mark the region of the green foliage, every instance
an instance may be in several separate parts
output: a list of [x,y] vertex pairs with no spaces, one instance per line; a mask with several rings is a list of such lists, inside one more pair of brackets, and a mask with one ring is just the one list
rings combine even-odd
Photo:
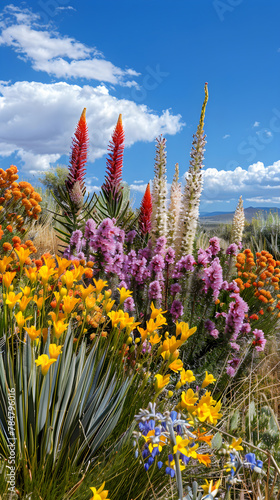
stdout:
[[[44,377],[34,363],[34,350],[29,339],[18,349],[14,358],[10,342],[6,343],[3,355],[0,359],[0,417],[2,424],[0,432],[0,453],[2,457],[9,458],[8,437],[8,389],[15,388],[15,405],[17,474],[18,482],[22,487],[22,491],[27,491],[30,484],[30,472],[36,475],[37,470],[47,469],[51,475],[58,475],[69,460],[74,468],[92,459],[111,433],[118,422],[129,386],[133,380],[133,376],[124,374],[121,363],[116,363],[117,350],[108,357],[108,344],[101,345],[97,344],[86,354],[86,340],[82,341],[77,355],[73,353],[73,333],[69,327],[61,355],[55,365],[52,366]],[[44,347],[44,353],[48,352],[49,340]]]
[[53,192],[56,198],[59,198],[59,192],[58,188],[61,188],[65,186],[65,182],[68,176],[69,171],[67,167],[62,165],[60,166],[58,165],[45,172],[42,172],[43,177],[40,177],[39,180],[43,185],[49,193]]

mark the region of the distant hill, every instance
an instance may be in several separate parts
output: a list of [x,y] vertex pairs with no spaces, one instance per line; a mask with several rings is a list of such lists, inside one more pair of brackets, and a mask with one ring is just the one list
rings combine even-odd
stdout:
[[[208,213],[204,212],[200,214],[199,220],[201,224],[205,224],[207,225],[211,224],[228,223],[232,222],[233,217],[235,212],[216,212]],[[280,216],[280,208],[271,207],[265,208],[267,207],[249,207],[244,209],[245,217],[248,222],[251,222],[254,217],[256,217],[257,213],[261,211],[266,213],[268,216],[269,212],[276,213]]]

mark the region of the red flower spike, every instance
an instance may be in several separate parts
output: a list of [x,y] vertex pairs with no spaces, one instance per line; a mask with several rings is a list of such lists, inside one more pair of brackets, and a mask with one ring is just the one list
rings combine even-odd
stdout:
[[111,140],[108,148],[109,154],[106,162],[107,170],[104,183],[102,187],[103,190],[108,197],[111,193],[114,199],[118,198],[121,190],[122,171],[123,163],[124,139],[124,132],[122,122],[122,115],[120,114]]
[[84,183],[85,172],[86,172],[85,166],[87,159],[87,154],[89,142],[88,134],[88,130],[86,120],[86,108],[84,108],[72,139],[72,151],[70,160],[69,173],[68,177],[65,184],[69,192],[71,192],[75,183],[78,181],[83,194],[85,194],[86,189]]
[[139,228],[142,234],[144,235],[150,232],[151,228],[152,205],[152,200],[150,190],[150,183],[147,184],[146,190],[141,203],[140,213],[139,220]]

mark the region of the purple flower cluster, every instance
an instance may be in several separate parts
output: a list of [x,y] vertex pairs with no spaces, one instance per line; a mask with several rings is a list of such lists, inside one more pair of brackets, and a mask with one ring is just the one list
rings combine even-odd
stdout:
[[234,299],[230,304],[228,313],[226,317],[226,321],[225,332],[226,334],[231,333],[231,340],[235,341],[240,333],[245,317],[245,315],[248,311],[248,304],[241,298],[239,294],[234,293],[229,296]]
[[207,293],[210,288],[211,288],[213,292],[213,296],[214,300],[217,300],[223,283],[223,271],[218,257],[215,257],[210,266],[206,268],[204,268],[204,274],[202,279],[203,279],[205,283],[205,287],[204,289],[206,293]]
[[256,329],[253,332],[254,337],[255,335],[255,340],[253,341],[253,345],[257,351],[263,351],[265,347],[266,341],[266,340],[264,337],[264,333],[262,330]]

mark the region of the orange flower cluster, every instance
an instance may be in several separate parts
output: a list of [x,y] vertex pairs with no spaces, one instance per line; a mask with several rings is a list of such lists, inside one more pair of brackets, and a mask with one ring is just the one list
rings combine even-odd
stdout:
[[[16,255],[15,250],[19,250],[20,248],[25,249],[29,248],[28,249],[30,250],[30,254],[38,252],[36,248],[31,240],[28,240],[24,243],[22,243],[21,238],[15,235],[12,239],[12,244],[8,242],[4,242],[2,246],[3,250],[5,253],[12,252],[12,258],[15,259]],[[25,262],[26,264],[30,265],[32,261],[28,257]],[[1,226],[0,227],[0,241],[2,236],[1,232],[3,233],[3,231],[1,231]]]
[[13,232],[14,228],[22,233],[25,232],[23,226],[27,219],[38,219],[38,215],[41,211],[41,208],[39,204],[42,200],[40,194],[36,192],[31,184],[25,181],[17,182],[18,176],[17,174],[18,170],[16,166],[12,165],[5,171],[0,168],[0,212],[5,212],[4,219],[8,221],[6,228],[8,232]]
[[[280,299],[280,295],[275,296],[275,292],[279,291],[280,267],[280,261],[276,261],[270,253],[264,250],[256,253],[256,263],[253,254],[250,249],[246,249],[237,255],[236,267],[238,270],[238,278],[235,280],[241,292],[246,288],[255,287],[254,295],[263,305],[267,304],[267,309],[270,313],[274,310],[276,299]],[[250,318],[251,320],[258,319],[258,314],[253,314]],[[280,310],[280,302],[279,300],[276,306]],[[263,315],[263,309],[258,313]]]

